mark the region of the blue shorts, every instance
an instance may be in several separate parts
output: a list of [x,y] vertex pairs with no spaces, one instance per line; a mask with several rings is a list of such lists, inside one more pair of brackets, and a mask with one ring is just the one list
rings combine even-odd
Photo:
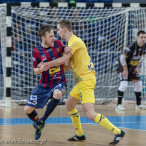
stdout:
[[65,87],[65,86],[64,82],[59,82],[59,83],[50,88],[43,88],[42,86],[38,85],[36,87],[32,92],[28,99],[27,104],[25,105],[29,106],[37,108],[35,109],[39,108],[43,108],[45,106],[49,99],[51,99],[53,97],[53,93],[55,89],[57,89],[61,91],[63,93],[64,93]]

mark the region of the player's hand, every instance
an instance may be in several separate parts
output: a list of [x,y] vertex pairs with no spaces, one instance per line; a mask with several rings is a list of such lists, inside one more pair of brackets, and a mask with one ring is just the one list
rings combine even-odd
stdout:
[[43,71],[47,71],[48,69],[47,63],[45,63],[42,61],[41,60],[41,65],[40,69],[43,73]]
[[71,47],[66,47],[65,46],[64,51],[66,54],[70,52],[71,52],[72,47],[71,49]]
[[139,68],[137,67],[134,72],[140,74]]
[[37,66],[37,68],[40,68],[42,66],[42,62],[40,62]]
[[126,71],[124,70],[121,75],[122,78],[126,78],[124,77],[128,76],[128,71]]

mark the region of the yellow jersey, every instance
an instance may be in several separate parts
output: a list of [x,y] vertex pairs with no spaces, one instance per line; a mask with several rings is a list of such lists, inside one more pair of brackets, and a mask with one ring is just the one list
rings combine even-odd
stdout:
[[72,68],[74,77],[76,82],[81,82],[79,81],[87,80],[91,79],[96,78],[95,75],[95,69],[93,64],[88,54],[87,49],[85,44],[82,40],[82,39],[74,35],[73,34],[68,42],[68,47],[69,45],[72,49],[71,48],[71,53],[72,55],[70,59],[70,63]]

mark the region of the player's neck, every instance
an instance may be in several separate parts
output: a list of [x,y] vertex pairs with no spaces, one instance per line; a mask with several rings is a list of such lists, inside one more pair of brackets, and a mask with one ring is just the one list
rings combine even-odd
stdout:
[[138,42],[137,43],[139,47],[142,47],[144,45]]
[[68,32],[66,35],[65,41],[66,40],[68,42],[73,34],[73,32]]
[[43,48],[48,48],[51,47],[47,45],[42,42],[41,45]]

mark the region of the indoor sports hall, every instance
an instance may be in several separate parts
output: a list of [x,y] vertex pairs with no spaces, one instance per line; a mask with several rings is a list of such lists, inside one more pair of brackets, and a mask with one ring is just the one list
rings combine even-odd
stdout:
[[[109,131],[87,118],[85,114],[81,103],[77,104],[77,109],[80,115],[83,131],[86,137],[86,141],[68,141],[67,139],[75,135],[75,129],[65,106],[66,101],[70,92],[76,83],[74,79],[72,70],[65,72],[65,74],[67,85],[66,91],[56,108],[46,120],[46,124],[42,132],[40,139],[36,140],[34,139],[35,131],[32,124],[33,123],[24,112],[24,108],[31,93],[41,78],[41,75],[34,74],[33,67],[33,59],[32,52],[35,47],[40,44],[41,40],[38,36],[38,31],[42,24],[46,25],[49,24],[53,26],[54,35],[56,40],[60,40],[60,38],[57,34],[57,23],[63,19],[71,20],[74,34],[82,39],[86,45],[90,57],[94,65],[96,73],[95,102],[95,111],[105,116],[117,127],[121,129],[125,132],[125,136],[116,146],[146,146],[146,110],[136,109],[136,98],[134,92],[134,85],[130,82],[124,96],[123,104],[125,107],[125,111],[116,111],[117,101],[118,96],[117,92],[120,82],[119,76],[117,70],[119,57],[130,43],[136,40],[138,31],[142,30],[146,32],[146,2],[142,0],[138,2],[134,0],[121,1],[115,0],[41,0],[0,0],[0,134],[0,146],[7,146],[27,145],[34,146],[40,145],[49,146],[107,146],[112,141],[114,137],[113,133]],[[146,57],[143,56],[140,63],[140,78],[142,82],[142,104],[146,107]],[[47,105],[42,109],[36,109],[40,118],[43,115],[47,107]],[[66,47],[68,45],[66,41],[61,40]]]

